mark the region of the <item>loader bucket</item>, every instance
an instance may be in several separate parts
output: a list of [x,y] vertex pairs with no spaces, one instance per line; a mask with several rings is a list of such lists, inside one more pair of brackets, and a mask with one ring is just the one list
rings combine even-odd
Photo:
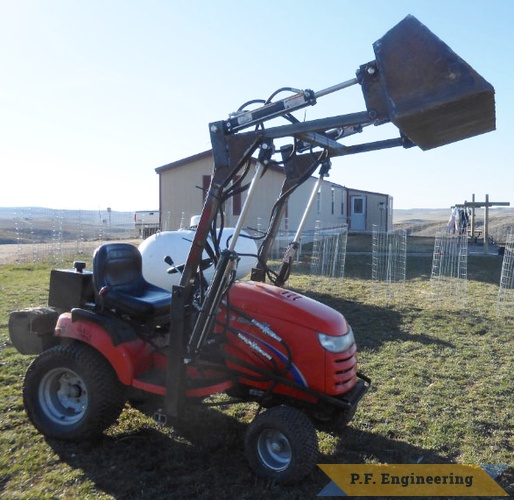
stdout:
[[392,122],[415,144],[424,151],[487,132],[495,130],[495,113],[494,88],[460,57],[413,16],[409,15],[373,44],[376,61],[367,65],[368,73],[373,75],[375,83],[369,81],[362,86],[367,107],[378,109],[379,120]]

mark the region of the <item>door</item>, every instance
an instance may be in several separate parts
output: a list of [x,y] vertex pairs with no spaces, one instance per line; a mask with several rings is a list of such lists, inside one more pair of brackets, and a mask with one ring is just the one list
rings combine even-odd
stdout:
[[351,202],[350,225],[351,230],[366,230],[366,196],[351,196]]

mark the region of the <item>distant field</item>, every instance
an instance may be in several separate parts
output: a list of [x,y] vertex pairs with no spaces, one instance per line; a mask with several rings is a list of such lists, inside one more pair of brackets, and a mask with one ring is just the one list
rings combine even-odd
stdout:
[[120,212],[69,210],[58,210],[42,208],[26,208],[8,209],[0,207],[0,244],[31,244],[46,243],[54,241],[82,241],[121,237],[125,238],[136,237],[138,233],[134,224],[133,213],[127,212]]

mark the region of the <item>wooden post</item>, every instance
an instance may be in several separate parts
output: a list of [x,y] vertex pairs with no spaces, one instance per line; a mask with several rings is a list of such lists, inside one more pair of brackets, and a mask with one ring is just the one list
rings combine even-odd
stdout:
[[488,231],[489,207],[498,206],[510,206],[510,202],[490,202],[488,193],[485,197],[485,202],[475,202],[475,196],[473,193],[472,198],[472,202],[465,201],[464,204],[456,204],[455,206],[459,208],[465,208],[469,207],[472,209],[471,220],[471,232],[472,238],[474,238],[475,224],[475,209],[483,207],[485,208],[484,221],[484,230],[483,234],[484,240],[484,251],[487,255],[489,248],[488,235]]

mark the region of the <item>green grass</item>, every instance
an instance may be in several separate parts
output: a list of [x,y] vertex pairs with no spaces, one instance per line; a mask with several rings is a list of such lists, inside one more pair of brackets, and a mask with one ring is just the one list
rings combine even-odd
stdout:
[[[302,275],[291,278],[290,287],[323,301],[344,313],[352,325],[358,340],[361,370],[373,379],[372,388],[363,400],[350,426],[340,433],[319,432],[321,463],[505,463],[511,466],[500,478],[500,484],[514,495],[514,439],[513,314],[496,314],[496,302],[501,262],[495,258],[469,259],[466,301],[450,300],[443,288],[435,289],[429,281],[430,259],[420,257],[408,258],[408,281],[385,290],[370,282],[369,257],[348,255],[345,280],[336,280]],[[281,486],[254,477],[242,454],[245,428],[255,407],[243,404],[218,408],[198,408],[188,414],[188,424],[175,428],[162,428],[127,406],[117,425],[113,426],[99,443],[68,444],[46,439],[35,431],[26,418],[21,398],[23,375],[32,358],[18,354],[9,341],[7,327],[9,312],[22,307],[45,304],[48,295],[49,268],[44,266],[0,266],[0,451],[0,497],[25,499],[34,498],[114,498],[118,499],[155,498],[314,498],[330,480],[317,468],[300,484]]]

